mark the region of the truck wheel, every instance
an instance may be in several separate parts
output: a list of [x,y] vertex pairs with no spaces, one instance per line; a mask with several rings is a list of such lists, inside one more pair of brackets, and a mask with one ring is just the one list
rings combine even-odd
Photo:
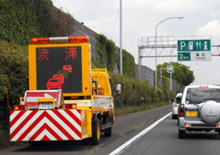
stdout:
[[179,129],[178,135],[179,133],[179,139],[184,139],[185,137],[185,130],[183,130]]
[[106,137],[110,137],[112,133],[112,127],[108,128],[104,130],[104,134]]
[[92,139],[92,144],[95,145],[99,144],[100,140],[101,131],[100,120],[96,117],[94,121],[92,123],[92,137],[91,141]]

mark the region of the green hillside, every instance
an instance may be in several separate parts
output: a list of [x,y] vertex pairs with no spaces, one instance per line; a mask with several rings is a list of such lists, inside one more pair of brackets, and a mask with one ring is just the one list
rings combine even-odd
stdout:
[[72,26],[74,23],[74,19],[70,15],[63,12],[59,9],[55,8],[50,0],[0,0],[0,39],[8,41],[13,41],[22,45],[26,45],[30,42],[30,38],[34,37],[55,36],[62,36],[69,35],[73,31]]

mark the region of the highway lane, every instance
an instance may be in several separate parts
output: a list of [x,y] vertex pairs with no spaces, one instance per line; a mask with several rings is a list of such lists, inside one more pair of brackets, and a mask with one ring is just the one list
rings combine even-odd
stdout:
[[205,155],[209,154],[212,155],[216,155],[220,154],[220,146],[219,148],[220,137],[217,133],[213,132],[209,133],[203,132],[189,133],[185,139],[178,139],[178,133],[177,120],[172,120],[171,116],[169,116],[169,117],[145,135],[130,145],[125,151],[120,154],[123,155],[141,155],[145,154],[150,155],[177,155],[175,154],[182,155],[194,155],[196,154],[201,155]]
[[42,146],[37,146],[33,147],[28,144],[24,146],[20,147],[14,147],[7,149],[2,150],[1,149],[0,154],[36,154],[75,154],[80,155],[80,154],[84,155],[87,154],[91,155],[94,154],[103,155],[111,153],[114,150],[136,135],[150,125],[171,111],[171,105],[167,105],[169,106],[165,106],[154,109],[130,114],[123,116],[117,117],[114,125],[113,126],[113,132],[111,137],[106,137],[102,135],[100,144],[96,146],[90,145],[85,145],[81,142],[63,143],[56,143],[46,144]]

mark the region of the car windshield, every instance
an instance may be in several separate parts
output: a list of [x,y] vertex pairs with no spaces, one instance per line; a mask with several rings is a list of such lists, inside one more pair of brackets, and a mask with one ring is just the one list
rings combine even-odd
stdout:
[[220,102],[220,89],[214,88],[189,88],[187,91],[186,98],[186,102],[187,102],[191,104],[199,104],[197,103],[205,102],[209,100],[214,100],[212,101]]

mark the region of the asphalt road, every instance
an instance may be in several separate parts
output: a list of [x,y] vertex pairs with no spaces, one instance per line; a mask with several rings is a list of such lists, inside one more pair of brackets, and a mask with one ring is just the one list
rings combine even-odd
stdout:
[[178,131],[177,120],[172,120],[171,116],[170,116],[162,122],[161,123],[135,142],[130,145],[125,151],[120,154],[123,155],[141,155],[145,154],[150,155],[194,155],[219,155],[220,153],[220,149],[219,145],[220,139],[220,135],[214,132],[194,132],[188,133],[185,139],[178,139]]
[[[90,145],[86,145],[81,142],[61,143],[53,143],[45,144],[41,146],[30,146],[29,144],[22,146],[13,147],[6,149],[0,151],[0,154],[64,154],[78,154],[76,155],[85,154],[90,154],[88,155],[97,154],[104,155],[110,153],[136,135],[150,125],[171,111],[171,105],[168,105],[151,110],[130,114],[125,116],[117,117],[115,123],[113,127],[113,132],[111,137],[106,137],[102,135],[100,144],[96,146]],[[217,140],[218,142],[218,136],[214,135],[208,136],[204,135],[200,136],[194,135],[190,138],[185,140],[179,140],[177,137],[177,129],[176,120],[172,120],[170,116],[169,118],[164,121],[153,129],[143,137],[131,144],[129,148],[121,154],[168,154],[176,153],[193,154],[187,151],[187,147],[189,146],[193,147],[190,150],[195,152],[203,147],[207,147],[206,152],[213,153],[210,151],[217,151],[211,148],[215,145],[218,151]],[[183,145],[180,147],[183,149],[179,149],[179,145]],[[194,143],[198,145],[196,148]],[[204,144],[200,141],[202,140]],[[207,143],[204,141],[208,141]]]

